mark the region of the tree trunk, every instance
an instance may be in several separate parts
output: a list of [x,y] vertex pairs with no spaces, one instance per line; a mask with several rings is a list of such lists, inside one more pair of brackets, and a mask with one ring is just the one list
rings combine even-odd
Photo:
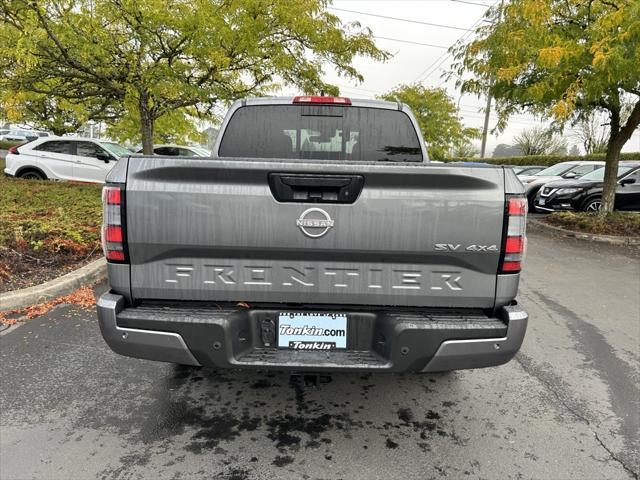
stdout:
[[139,100],[139,108],[140,124],[142,140],[143,154],[148,155],[153,155],[153,145],[154,123],[154,119],[148,105],[146,95],[142,94]]
[[603,188],[602,203],[602,207],[600,213],[605,215],[609,213],[613,212],[616,191],[618,186],[617,179],[618,166],[621,152],[624,142],[620,142],[620,136],[613,133],[613,130],[608,145],[605,160],[605,172]]
[[153,139],[154,123],[150,116],[148,117],[141,117],[141,129],[142,141],[143,153],[146,155],[153,155]]
[[624,126],[621,125],[619,101],[615,107],[610,109],[611,114],[610,133],[605,160],[606,160],[602,202],[602,207],[600,213],[604,215],[613,212],[616,192],[617,188],[617,176],[619,159],[622,148],[631,137],[636,128],[640,125],[640,99],[635,104]]

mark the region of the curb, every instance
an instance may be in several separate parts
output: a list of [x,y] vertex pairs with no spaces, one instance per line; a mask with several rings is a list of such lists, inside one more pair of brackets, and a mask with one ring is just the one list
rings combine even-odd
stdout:
[[577,239],[614,245],[620,245],[640,247],[640,237],[630,237],[593,234],[569,230],[547,224],[538,220],[530,219],[528,221],[528,225],[558,233],[564,236],[572,237]]
[[102,257],[74,271],[39,285],[18,290],[7,292],[0,294],[0,310],[11,310],[23,308],[36,304],[45,302],[58,297],[66,295],[86,284],[93,283],[101,280],[106,277],[106,259]]

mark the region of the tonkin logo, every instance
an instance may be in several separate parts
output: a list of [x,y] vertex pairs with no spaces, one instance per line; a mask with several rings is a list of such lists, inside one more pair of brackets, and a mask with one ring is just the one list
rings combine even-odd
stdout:
[[296,224],[305,235],[311,238],[319,238],[326,234],[334,225],[334,220],[332,220],[328,213],[322,209],[318,208],[309,208],[301,214],[299,218],[296,220]]

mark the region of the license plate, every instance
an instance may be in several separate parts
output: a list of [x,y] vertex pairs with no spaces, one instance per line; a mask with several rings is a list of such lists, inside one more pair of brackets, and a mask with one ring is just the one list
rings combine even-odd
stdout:
[[323,350],[346,349],[347,343],[347,315],[334,313],[309,313],[285,312],[278,315],[278,347],[299,350]]
[[539,199],[538,200],[538,205],[543,206],[545,205],[546,201],[546,200],[541,198]]

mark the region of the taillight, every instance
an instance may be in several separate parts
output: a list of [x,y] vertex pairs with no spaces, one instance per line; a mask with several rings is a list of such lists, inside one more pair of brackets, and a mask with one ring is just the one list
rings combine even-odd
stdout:
[[296,96],[293,100],[293,104],[332,104],[351,105],[351,99],[344,97],[320,96]]
[[124,220],[124,193],[121,186],[113,185],[104,185],[102,192],[103,213],[102,242],[104,254],[108,261],[113,262],[125,262],[127,257],[126,250],[126,240]]
[[501,264],[500,273],[516,273],[520,272],[524,254],[526,247],[526,217],[528,205],[526,197],[520,196],[506,196],[506,227],[503,242],[502,260]]
[[17,149],[28,144],[32,142],[34,140],[30,140],[13,146],[8,149],[8,153],[14,154],[16,155],[21,153]]

